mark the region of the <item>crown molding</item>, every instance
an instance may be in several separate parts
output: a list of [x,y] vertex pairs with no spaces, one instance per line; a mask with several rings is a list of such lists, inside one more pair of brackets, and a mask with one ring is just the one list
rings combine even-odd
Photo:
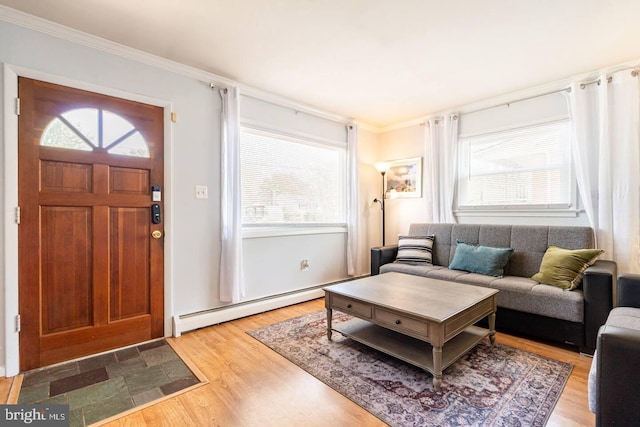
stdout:
[[576,82],[588,81],[596,79],[603,75],[612,74],[621,71],[640,68],[640,58],[615,65],[604,67],[591,71],[567,77],[543,84],[511,92],[497,96],[438,112],[432,114],[428,114],[423,117],[390,125],[379,129],[379,134],[423,124],[427,118],[431,117],[442,116],[453,113],[468,114],[479,111],[517,102],[520,100],[546,93],[564,89]]
[[423,125],[426,120],[424,116],[423,117],[410,120],[390,125],[380,129],[380,133],[385,133],[393,131],[410,127]]
[[352,123],[357,124],[358,128],[362,130],[376,134],[380,134],[382,129],[379,127],[377,127],[366,122],[364,122],[357,120],[353,120]]
[[451,109],[383,127],[379,127],[358,121],[348,117],[335,114],[257,88],[242,84],[222,76],[151,54],[131,47],[108,40],[4,6],[0,4],[0,20],[81,45],[167,71],[218,86],[236,86],[242,94],[340,123],[357,123],[360,128],[373,133],[380,134],[422,124],[426,117],[442,115],[454,111],[462,114],[515,102],[519,99],[549,91],[561,89],[576,81],[593,79],[603,74],[608,74],[638,66],[640,59],[629,61],[624,63],[561,79],[545,84],[512,92],[476,102],[467,104]]
[[352,122],[352,118],[330,113],[314,107],[232,80],[222,76],[174,61],[115,42],[96,36],[1,5],[0,6],[0,20],[10,23],[80,45],[137,62],[213,85],[223,87],[237,87],[242,94],[326,119],[346,124]]
[[80,45],[158,68],[188,77],[224,86],[233,86],[238,84],[229,79],[183,64],[118,43],[102,38],[50,21],[13,9],[0,5],[0,19],[10,23]]

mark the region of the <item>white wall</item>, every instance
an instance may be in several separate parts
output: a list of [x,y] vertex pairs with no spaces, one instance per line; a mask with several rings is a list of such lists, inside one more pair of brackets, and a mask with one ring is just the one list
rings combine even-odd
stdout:
[[[389,199],[385,200],[386,218],[386,244],[397,244],[399,234],[406,234],[410,223],[419,222],[425,222],[427,217],[427,209],[424,194],[424,180],[422,184],[423,196],[419,198],[403,198]],[[383,133],[380,137],[380,150],[381,158],[377,161],[388,160],[394,160],[424,156],[424,126],[417,124]]]
[[[223,307],[218,298],[218,283],[220,244],[219,212],[220,208],[220,98],[217,91],[210,89],[205,73],[162,61],[142,54],[123,57],[120,48],[109,54],[104,48],[86,47],[84,38],[78,43],[0,20],[0,64],[6,64],[15,73],[166,106],[177,113],[178,121],[172,124],[167,120],[165,201],[167,306],[165,312],[168,324],[171,317]],[[252,236],[244,239],[245,267],[248,300],[286,293],[346,278],[345,232],[333,231],[328,233],[287,236]],[[369,248],[382,244],[380,206],[372,200],[382,195],[381,176],[372,165],[380,161],[424,156],[423,138],[424,127],[416,123],[382,133],[374,129],[359,127],[360,212],[361,216],[360,247],[362,254],[359,265],[362,273],[369,272]],[[2,300],[9,289],[17,290],[17,256],[13,250],[11,236],[16,234],[17,227],[12,221],[18,186],[4,181],[5,167],[0,177],[0,200],[2,225],[0,234],[0,347],[5,342],[1,333],[13,334],[12,319],[5,306],[18,303]],[[290,107],[281,107],[258,100],[251,94],[254,100],[244,105],[244,120],[265,124],[277,123],[297,133],[312,128],[331,139],[344,138],[344,124],[299,113]],[[409,223],[426,221],[425,198],[406,198],[386,200],[386,244],[396,243],[398,234],[407,232]],[[461,222],[530,223],[556,223],[585,224],[587,219],[582,215],[574,219],[520,218],[463,218]],[[462,122],[465,132],[481,123],[499,127],[505,115],[488,111]],[[17,138],[7,134],[7,123],[0,122],[0,164],[4,163],[3,155],[16,148]],[[0,119],[11,116],[13,97],[3,92],[1,96]],[[208,185],[209,199],[194,199],[194,185]],[[0,348],[0,374],[5,363],[4,353],[15,349]],[[311,267],[305,271],[299,268],[301,259],[308,259]],[[0,89],[15,88],[14,78]]]
[[[5,372],[4,366],[5,344],[5,323],[3,320],[5,317],[5,305],[7,301],[5,295],[7,291],[6,284],[5,230],[5,223],[8,222],[7,214],[8,214],[4,199],[5,191],[5,173],[6,169],[5,162],[5,154],[3,149],[0,149],[0,165],[2,165],[2,173],[0,173],[0,190],[1,194],[0,201],[0,207],[3,207],[0,211],[0,366],[0,376],[3,376]],[[4,111],[4,102],[0,102],[0,141],[5,139],[5,128],[3,109]],[[0,67],[0,100],[5,100],[4,91],[4,67]]]
[[[217,91],[211,89],[205,73],[170,63],[142,54],[121,55],[122,47],[114,48],[114,54],[106,52],[101,41],[95,42],[100,48],[86,47],[86,35],[79,35],[81,44],[0,20],[0,65],[5,64],[12,73],[161,105],[177,113],[177,123],[166,120],[165,215],[166,294],[165,331],[171,333],[171,317],[219,308],[218,287],[220,245],[220,98]],[[314,235],[249,238],[244,240],[247,299],[261,298],[346,278],[345,232],[332,232]],[[0,181],[0,201],[2,220],[0,231],[0,291],[0,347],[4,344],[2,331],[12,334],[7,341],[17,344],[17,335],[13,330],[13,317],[5,307],[17,309],[17,301],[3,301],[7,289],[17,290],[17,254],[6,252],[5,247],[13,243],[4,238],[18,230],[12,220],[15,202],[5,203],[17,197],[17,184],[5,188],[4,181]],[[252,119],[268,122],[281,120],[293,129],[303,129],[313,121],[315,128],[336,133],[336,123],[299,114],[289,117],[290,110],[267,106],[272,116]],[[362,131],[360,149],[366,162],[377,158],[377,133]],[[366,273],[369,265],[368,250],[371,240],[378,240],[365,218],[361,243],[364,255],[359,264]],[[368,192],[372,171],[361,164],[363,217],[369,214],[368,200],[374,198]],[[17,148],[17,137],[5,138],[6,128],[3,124],[0,134],[0,156]],[[0,106],[0,118],[12,116],[13,97],[3,96]],[[194,185],[208,185],[208,199],[194,199]],[[16,354],[18,348],[0,348],[0,375],[5,365],[5,352]],[[309,259],[311,268],[302,272],[299,263],[301,259]],[[15,88],[17,83],[14,77],[3,87]],[[344,125],[340,124],[342,135],[345,139]]]
[[359,203],[361,216],[361,222],[360,249],[362,256],[360,264],[362,273],[368,273],[370,270],[370,248],[381,245],[382,240],[381,235],[381,211],[378,203],[373,203],[373,199],[381,197],[381,177],[373,165],[383,157],[380,153],[381,144],[379,143],[380,135],[374,131],[363,129],[362,126],[359,130],[359,176],[360,186],[359,191],[360,199]]
[[[284,230],[280,235],[276,232],[265,230],[254,231],[245,229],[243,243],[243,252],[246,295],[246,301],[299,290],[347,278],[346,255],[346,228],[338,229],[312,228],[300,228],[299,235],[291,235],[291,230]],[[294,137],[313,140],[346,148],[347,133],[346,124],[296,110],[292,108],[275,104],[249,96],[241,96],[240,109],[241,125],[268,131],[274,131]],[[302,260],[308,260],[309,269],[300,268]]]
[[[0,21],[0,62],[6,64],[19,75],[38,78],[167,106],[178,114],[178,123],[167,125],[166,176],[164,195],[166,203],[165,219],[167,270],[167,301],[174,301],[165,307],[168,326],[171,314],[211,307],[218,301],[215,295],[219,245],[219,229],[216,218],[219,207],[219,176],[217,164],[219,157],[219,128],[220,98],[206,83],[53,37],[15,25]],[[196,200],[193,196],[194,184],[208,185],[210,198],[206,201]],[[14,206],[3,206],[5,228],[18,227],[10,221]],[[0,153],[16,145],[16,139],[2,139]],[[17,193],[17,188],[3,188],[0,200]],[[3,253],[3,262],[16,263],[16,254]],[[5,278],[3,287],[18,288],[14,280],[8,283]],[[1,318],[9,325],[14,321],[3,312]],[[13,100],[4,98],[4,105],[11,105]],[[14,80],[9,85],[18,83]]]

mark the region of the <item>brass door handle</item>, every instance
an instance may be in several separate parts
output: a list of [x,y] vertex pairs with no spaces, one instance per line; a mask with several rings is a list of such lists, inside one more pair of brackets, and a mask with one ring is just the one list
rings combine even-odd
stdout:
[[154,239],[158,239],[162,237],[162,232],[158,230],[154,230],[151,234],[151,235]]

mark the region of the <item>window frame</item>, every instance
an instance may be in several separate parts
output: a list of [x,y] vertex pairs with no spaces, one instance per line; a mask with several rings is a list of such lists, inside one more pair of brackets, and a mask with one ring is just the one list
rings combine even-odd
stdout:
[[[581,210],[578,205],[577,190],[577,182],[571,145],[571,120],[568,114],[491,129],[479,132],[459,135],[458,140],[456,166],[455,197],[454,216],[459,217],[494,217],[498,216],[511,217],[577,217]],[[530,127],[551,124],[558,122],[566,122],[569,138],[568,143],[569,157],[568,161],[569,175],[569,201],[565,203],[541,204],[495,205],[461,205],[461,179],[463,179],[461,168],[462,159],[460,155],[460,150],[463,139],[493,134]]]
[[[347,194],[345,189],[343,204],[344,221],[332,223],[245,223],[241,224],[243,238],[256,238],[282,236],[296,236],[301,235],[347,233]],[[344,151],[342,165],[343,180],[346,184],[347,174],[347,150],[346,141],[338,141],[286,129],[280,129],[250,120],[241,120],[239,139],[241,144],[242,134],[246,132],[284,140],[300,144]]]
[[[103,152],[109,155],[129,157],[129,158],[150,159],[149,145],[142,132],[132,123],[120,114],[99,106],[79,106],[56,114],[45,126],[40,137],[40,146],[89,153]],[[93,141],[88,132],[74,122],[71,114],[84,112],[95,111],[95,130],[96,134]],[[48,143],[49,134],[56,131],[56,127],[60,127],[57,131],[66,130],[79,139],[80,145],[76,147]],[[134,154],[121,152],[123,148],[131,150],[130,142],[137,135],[140,140],[145,153]],[[115,118],[122,124],[127,125],[129,128],[121,132],[115,133],[116,137],[105,140],[108,132],[116,126],[112,124]],[[111,120],[105,120],[105,115],[113,116]],[[110,121],[111,123],[104,123]]]

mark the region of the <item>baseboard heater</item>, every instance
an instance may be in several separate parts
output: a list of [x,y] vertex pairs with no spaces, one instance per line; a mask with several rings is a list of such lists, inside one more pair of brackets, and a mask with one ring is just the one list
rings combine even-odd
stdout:
[[195,313],[176,316],[173,317],[173,337],[179,337],[182,333],[225,322],[260,313],[319,298],[324,296],[323,287],[355,279],[350,277],[349,279],[341,280],[300,290],[236,304],[212,309]]

